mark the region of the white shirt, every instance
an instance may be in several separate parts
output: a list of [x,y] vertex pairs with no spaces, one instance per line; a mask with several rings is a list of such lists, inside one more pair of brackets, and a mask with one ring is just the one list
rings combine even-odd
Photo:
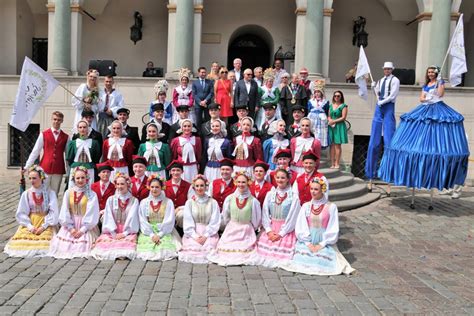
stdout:
[[250,81],[244,80],[244,81],[248,95],[250,93],[251,83]]
[[105,90],[106,89],[102,89],[99,94],[99,97],[104,106],[104,111],[106,107],[107,108],[111,110],[112,112],[113,117],[116,118],[117,116],[117,111],[122,108],[124,107],[125,103],[124,104],[124,99],[120,92],[114,89],[110,94],[109,92],[109,97],[108,104],[106,103],[107,99],[107,94]]
[[[389,76],[381,78],[377,83],[375,88],[376,96],[377,94],[377,99],[379,99],[379,93],[381,93],[381,91],[382,85],[384,80],[386,80],[385,85],[383,98],[382,100],[378,100],[378,105],[382,105],[391,102],[395,102],[396,98],[398,95],[400,86],[400,82],[398,78],[392,75],[389,75]],[[389,84],[390,82],[390,86],[389,88]],[[389,93],[390,90],[390,95]]]
[[235,78],[237,78],[234,80],[238,81],[240,80],[242,76],[241,74],[241,70],[239,71],[238,71],[235,69],[233,70],[235,74]]

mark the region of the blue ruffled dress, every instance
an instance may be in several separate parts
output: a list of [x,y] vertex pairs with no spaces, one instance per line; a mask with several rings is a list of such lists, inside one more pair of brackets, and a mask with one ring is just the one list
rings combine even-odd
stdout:
[[389,147],[385,149],[378,173],[379,177],[387,182],[409,187],[430,189],[435,187],[439,190],[452,188],[456,185],[463,185],[467,175],[469,151],[465,130],[463,124],[464,117],[442,101],[437,94],[437,84],[432,86],[424,85],[423,90],[431,101],[419,105],[412,111],[402,115],[400,124],[393,137]]

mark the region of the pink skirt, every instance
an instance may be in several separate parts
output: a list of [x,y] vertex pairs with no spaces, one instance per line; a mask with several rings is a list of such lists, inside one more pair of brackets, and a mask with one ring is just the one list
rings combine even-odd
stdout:
[[[201,264],[205,264],[209,262],[207,258],[209,252],[216,249],[219,239],[218,234],[208,237],[204,245],[199,244],[196,240],[189,236],[185,234],[182,240],[182,247],[178,255],[179,261]],[[196,226],[196,233],[201,236],[205,231],[206,225],[198,223]]]
[[217,245],[217,248],[209,254],[208,259],[210,261],[224,266],[235,265],[252,265],[256,263],[258,259],[256,251],[256,237],[254,229],[251,223],[239,223],[231,220],[227,225],[222,236]]
[[[137,234],[129,234],[124,238],[119,240],[115,238],[111,234],[107,232],[100,235],[95,244],[94,248],[91,253],[94,258],[100,260],[114,260],[118,258],[122,258],[135,259],[136,255]],[[123,224],[118,224],[116,234],[123,233]]]
[[[97,227],[89,231],[88,231],[79,238],[74,238],[65,226],[62,226],[57,234],[53,238],[51,242],[49,254],[47,255],[60,259],[69,259],[77,257],[89,257],[92,246],[98,235],[98,231]],[[74,223],[74,227],[77,231],[81,228],[82,222],[82,216],[73,216]]]
[[[257,243],[257,252],[260,258],[259,264],[271,268],[278,267],[282,262],[291,260],[293,256],[295,250],[296,238],[294,231],[289,233],[284,236],[279,240],[275,242],[270,241],[266,232],[262,232],[259,236],[259,239]],[[271,227],[273,232],[278,233],[286,221],[282,219],[277,220],[272,218]]]

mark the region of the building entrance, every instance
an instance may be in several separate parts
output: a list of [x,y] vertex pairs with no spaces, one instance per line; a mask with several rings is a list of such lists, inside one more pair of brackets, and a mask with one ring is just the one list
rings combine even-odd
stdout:
[[227,62],[228,60],[228,68],[233,70],[233,61],[236,57],[242,59],[242,69],[249,68],[253,70],[255,67],[260,66],[264,69],[271,66],[271,58],[269,46],[263,38],[257,35],[248,33],[237,36],[229,45]]

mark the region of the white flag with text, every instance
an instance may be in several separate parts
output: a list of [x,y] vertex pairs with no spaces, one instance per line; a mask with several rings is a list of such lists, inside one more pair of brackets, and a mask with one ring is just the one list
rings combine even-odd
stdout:
[[18,89],[15,102],[11,116],[10,125],[24,132],[40,108],[53,92],[59,84],[57,80],[41,68],[26,56],[23,65]]
[[367,90],[367,86],[366,75],[370,74],[370,69],[367,58],[364,51],[363,46],[360,46],[359,60],[358,60],[356,73],[355,80],[359,88],[358,90],[359,96],[365,100],[367,100],[368,94]]
[[461,14],[457,25],[452,37],[451,43],[451,47],[449,53],[451,57],[451,63],[449,79],[452,86],[458,86],[462,81],[462,74],[467,72],[467,68],[465,50],[464,41],[463,18],[463,14]]

